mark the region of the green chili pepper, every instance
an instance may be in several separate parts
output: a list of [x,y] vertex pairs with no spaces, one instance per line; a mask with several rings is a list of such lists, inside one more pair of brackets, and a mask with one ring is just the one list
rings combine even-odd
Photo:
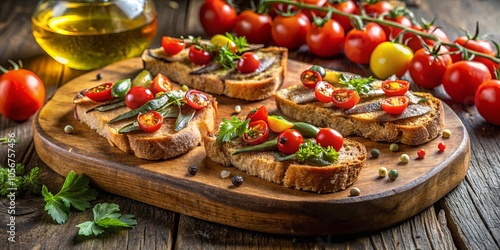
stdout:
[[152,75],[151,74],[148,70],[142,70],[141,72],[136,75],[132,81],[132,86],[143,86],[149,88],[150,85],[153,79]]
[[132,84],[132,81],[129,79],[122,79],[115,83],[112,88],[111,91],[112,96],[117,97],[124,97],[130,89]]
[[295,122],[292,124],[294,124],[293,128],[301,133],[303,137],[308,138],[315,138],[318,132],[319,132],[319,128],[315,126],[308,123],[302,122]]
[[244,147],[237,150],[232,153],[232,155],[236,155],[241,153],[254,152],[272,151],[276,151],[278,150],[277,145],[277,139],[275,138],[276,139],[269,140],[260,144]]

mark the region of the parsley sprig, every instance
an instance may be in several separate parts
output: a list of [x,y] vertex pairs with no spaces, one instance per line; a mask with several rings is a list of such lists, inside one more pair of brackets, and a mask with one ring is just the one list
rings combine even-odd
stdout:
[[216,62],[220,63],[225,69],[232,69],[236,67],[236,62],[240,57],[240,53],[249,47],[246,37],[242,36],[234,36],[229,33],[227,33],[224,35],[236,45],[236,52],[229,48],[228,45],[221,46],[217,46],[212,44],[205,44],[201,42],[201,37],[196,37],[190,36],[188,37],[192,42],[194,46],[198,49],[206,51],[210,53]]
[[335,149],[330,146],[325,148],[316,143],[312,141],[306,141],[299,147],[298,151],[294,154],[289,155],[285,155],[281,153],[276,153],[275,156],[276,160],[280,161],[291,160],[295,160],[300,163],[304,163],[315,166],[328,166],[338,161],[339,153]]
[[77,225],[79,229],[78,235],[89,236],[93,234],[97,236],[98,235],[103,233],[107,229],[113,229],[130,228],[135,225],[137,225],[137,221],[132,214],[123,214],[119,213],[120,210],[118,205],[114,203],[103,203],[101,204],[97,204],[93,209],[93,221],[86,221]]
[[97,191],[89,187],[89,178],[84,173],[80,176],[72,171],[66,176],[65,181],[60,191],[55,195],[48,191],[47,187],[43,184],[42,189],[42,194],[46,203],[45,209],[59,225],[66,222],[69,216],[71,206],[81,211],[91,207],[89,201],[96,199]]
[[363,95],[367,94],[372,88],[373,90],[373,84],[374,80],[372,76],[365,78],[357,76],[346,76],[345,74],[341,74],[339,78],[339,83],[346,86],[349,89],[355,90],[358,94]]
[[248,129],[248,125],[250,121],[250,119],[242,120],[237,117],[237,116],[233,116],[229,119],[223,118],[221,124],[219,128],[219,131],[216,136],[216,143],[228,142],[234,138],[239,137],[241,137]]

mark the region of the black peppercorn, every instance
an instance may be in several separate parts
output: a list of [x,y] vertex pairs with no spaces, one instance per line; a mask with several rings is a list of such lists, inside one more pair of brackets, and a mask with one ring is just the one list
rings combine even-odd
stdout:
[[239,176],[234,176],[232,179],[232,184],[237,187],[241,185],[243,182],[243,177],[238,175]]
[[198,166],[196,165],[190,165],[188,168],[188,173],[194,176],[198,171]]

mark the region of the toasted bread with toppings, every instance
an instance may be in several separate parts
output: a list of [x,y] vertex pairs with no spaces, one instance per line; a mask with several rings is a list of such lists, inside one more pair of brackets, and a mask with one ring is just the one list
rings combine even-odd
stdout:
[[185,49],[175,56],[169,56],[164,52],[163,48],[148,49],[143,52],[142,57],[144,68],[149,71],[154,75],[161,73],[173,81],[202,91],[214,94],[252,101],[265,99],[272,96],[282,85],[285,77],[288,54],[287,49],[282,47],[268,47],[252,50],[257,54],[261,61],[259,68],[255,73],[241,74],[235,69],[225,69],[219,64],[214,62],[206,66],[198,66],[189,61],[188,55],[189,50]]
[[96,130],[98,134],[107,139],[111,146],[115,146],[124,152],[134,154],[136,157],[149,160],[169,159],[186,153],[200,144],[202,139],[210,132],[214,130],[216,119],[217,103],[215,99],[210,96],[210,102],[208,106],[202,109],[196,111],[191,121],[181,131],[174,131],[176,118],[169,118],[163,119],[163,124],[159,130],[153,133],[149,133],[138,131],[122,134],[118,132],[121,128],[135,120],[136,116],[114,123],[109,124],[108,122],[119,115],[131,110],[128,107],[124,106],[108,111],[102,112],[93,109],[102,103],[92,101],[87,97],[79,93],[74,100],[75,107],[74,112],[79,121],[86,124],[92,129]]
[[340,191],[345,189],[356,181],[360,171],[367,157],[365,146],[358,142],[348,139],[344,139],[343,147],[339,150],[339,157],[337,162],[331,165],[325,166],[313,166],[305,164],[301,164],[295,161],[276,161],[273,151],[244,153],[233,155],[232,153],[245,146],[244,142],[240,138],[224,143],[216,143],[216,138],[212,136],[207,136],[203,140],[207,156],[214,162],[227,166],[233,166],[245,172],[250,175],[259,177],[265,180],[303,191],[310,191],[320,193],[328,193]]
[[366,112],[362,112],[363,106],[368,105],[374,106],[386,97],[384,94],[363,98],[354,110],[344,110],[337,108],[331,103],[321,103],[316,100],[312,101],[304,101],[305,97],[313,95],[312,90],[306,88],[301,85],[295,85],[287,88],[279,90],[275,95],[276,104],[279,110],[285,115],[295,120],[307,122],[320,127],[330,127],[339,131],[342,135],[347,136],[355,135],[367,138],[374,141],[389,142],[398,142],[409,145],[419,145],[427,142],[435,138],[442,133],[444,125],[444,111],[442,102],[438,99],[428,93],[408,93],[419,99],[418,103],[410,104],[403,114],[399,115],[391,115],[382,110],[375,108]]

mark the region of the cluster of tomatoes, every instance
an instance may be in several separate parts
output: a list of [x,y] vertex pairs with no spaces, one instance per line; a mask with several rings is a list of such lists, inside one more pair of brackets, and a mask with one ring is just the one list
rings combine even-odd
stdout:
[[[485,107],[489,107],[493,110],[500,105],[500,83],[495,79],[495,73],[498,68],[498,62],[477,55],[469,58],[457,48],[462,48],[499,58],[492,44],[477,35],[460,37],[451,42],[445,32],[431,23],[418,23],[409,18],[409,10],[399,7],[388,1],[365,1],[361,7],[357,1],[349,0],[332,3],[325,0],[303,0],[302,3],[319,7],[332,7],[344,13],[355,15],[364,15],[372,17],[383,17],[386,21],[395,22],[409,30],[402,33],[403,29],[379,22],[357,23],[347,16],[335,14],[328,16],[326,12],[302,9],[283,3],[274,3],[270,5],[270,11],[254,10],[245,10],[238,13],[234,7],[223,0],[206,0],[200,10],[200,21],[207,34],[211,35],[234,31],[238,36],[246,36],[249,42],[254,43],[273,44],[295,50],[306,44],[312,54],[322,57],[329,57],[342,53],[352,62],[369,65],[372,72],[378,79],[385,79],[393,75],[401,77],[408,71],[415,83],[424,88],[430,89],[442,85],[448,95],[456,102],[477,105],[479,113],[489,122],[499,125],[500,120]],[[415,34],[412,30],[433,35],[437,40]],[[313,17],[331,17],[320,21],[315,21]],[[482,82],[487,82],[483,88],[479,88]],[[399,42],[392,41],[401,35]],[[292,15],[281,15],[291,11]],[[454,44],[459,46],[444,46]],[[495,95],[497,98],[487,98]],[[441,42],[446,45],[439,46]]]
[[[107,82],[85,90],[83,95],[96,102],[106,102],[119,99],[123,99],[126,106],[131,109],[137,109],[143,106],[161,93],[165,93],[173,90],[172,84],[167,77],[160,73],[152,79],[151,75],[148,71],[144,70],[135,77],[134,80],[128,79],[124,79],[114,83]],[[150,110],[146,112],[140,112],[137,117],[137,121],[139,126],[144,132],[151,133],[158,131],[161,127],[163,123],[163,117],[161,113],[155,110]],[[208,105],[209,99],[207,95],[197,90],[188,90],[185,95],[186,103],[194,109],[202,109]]]
[[[271,131],[278,134],[276,141],[278,150],[283,153],[288,155],[296,153],[304,142],[304,135],[299,130],[295,129],[294,130],[295,124],[279,116],[268,115],[267,107],[263,106],[253,110],[245,118],[250,120],[247,131],[244,133],[242,138],[247,145],[256,145],[261,144],[267,141]],[[306,123],[302,123],[302,130],[311,132],[307,134],[315,137],[316,143],[324,147],[330,146],[339,152],[343,144],[343,137],[337,130],[330,128],[321,128],[319,129],[312,125]]]

